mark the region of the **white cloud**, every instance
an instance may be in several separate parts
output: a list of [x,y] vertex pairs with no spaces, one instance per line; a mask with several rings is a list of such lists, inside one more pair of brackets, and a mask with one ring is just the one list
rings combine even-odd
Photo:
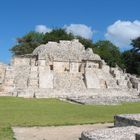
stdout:
[[134,22],[128,21],[123,21],[119,20],[117,21],[113,24],[109,26],[108,25],[107,32],[105,35],[106,39],[110,40],[111,41],[116,45],[121,48],[125,48],[126,49],[130,47],[131,40],[137,38],[139,35],[140,37],[140,21],[138,20],[132,21]]
[[38,25],[35,27],[35,31],[40,33],[44,33],[44,34],[48,32],[51,32],[52,30],[53,29],[46,27],[48,26],[42,25]]
[[71,24],[68,26],[69,25],[64,25],[64,29],[66,29],[66,32],[69,33],[74,33],[72,34],[77,35],[87,39],[92,39],[93,33],[94,31],[91,29],[92,28],[83,24]]

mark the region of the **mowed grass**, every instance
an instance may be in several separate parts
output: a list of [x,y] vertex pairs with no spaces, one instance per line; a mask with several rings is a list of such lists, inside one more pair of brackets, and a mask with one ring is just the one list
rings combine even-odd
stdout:
[[115,114],[128,113],[140,113],[140,103],[132,103],[113,106],[107,105],[106,106],[102,105],[86,105],[72,104],[62,101],[60,101],[56,99],[28,99],[12,97],[0,97],[0,140],[9,140],[13,139],[13,133],[11,127],[14,126],[39,126],[60,125],[64,125],[89,124],[98,123],[113,122],[113,117]]

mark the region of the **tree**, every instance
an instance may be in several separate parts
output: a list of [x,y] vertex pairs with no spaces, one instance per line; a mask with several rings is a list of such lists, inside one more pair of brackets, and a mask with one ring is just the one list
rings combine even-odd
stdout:
[[94,44],[95,46],[93,49],[94,52],[100,55],[101,58],[104,59],[109,66],[114,67],[117,65],[121,67],[122,68],[124,68],[123,62],[121,58],[121,53],[118,47],[117,47],[109,41],[105,40],[101,41],[99,41]]
[[90,48],[94,48],[95,46],[92,41],[93,40],[86,39],[79,36],[75,37],[80,40],[78,41],[83,44],[85,48],[85,49]]
[[140,75],[140,55],[139,54],[135,52],[131,49],[131,50],[126,51],[122,53],[122,57],[125,65],[126,70],[128,73]]
[[41,44],[45,44],[49,42],[47,41],[52,41],[59,42],[59,40],[68,40],[77,39],[75,38],[79,39],[79,40],[85,47],[86,48],[93,48],[94,45],[91,40],[85,39],[79,36],[75,36],[71,33],[68,33],[64,30],[66,29],[55,29],[50,32],[45,34],[42,33],[32,32],[27,33],[27,34],[20,38],[17,38],[17,44],[15,45],[11,48],[11,53],[12,51],[13,55],[18,55],[29,54],[33,52],[33,50]]
[[130,50],[126,51],[122,53],[122,56],[126,69],[127,72],[133,74],[140,75],[140,37],[137,38],[133,40],[132,39],[131,45],[134,47]]
[[30,32],[21,38],[17,38],[17,44],[15,45],[10,49],[13,54],[15,55],[19,55],[28,54],[32,53],[35,48],[41,44],[45,43],[44,42],[44,35],[36,32]]
[[10,49],[14,56],[15,55],[19,55],[28,54],[32,53],[35,48],[42,44],[45,44],[49,42],[47,41],[54,41],[58,42],[60,40],[71,40],[75,38],[75,36],[70,33],[69,35],[64,29],[55,29],[50,32],[45,34],[36,32],[30,32],[23,36],[24,37],[18,38],[17,39],[17,44],[15,45]]
[[61,29],[55,29],[50,32],[45,34],[44,37],[44,42],[47,43],[48,41],[52,41],[59,42],[59,40],[71,40],[75,38],[76,38],[73,34],[69,33],[68,34],[65,30],[60,28]]
[[131,45],[133,46],[133,50],[138,53],[140,53],[140,37],[137,38],[132,40]]

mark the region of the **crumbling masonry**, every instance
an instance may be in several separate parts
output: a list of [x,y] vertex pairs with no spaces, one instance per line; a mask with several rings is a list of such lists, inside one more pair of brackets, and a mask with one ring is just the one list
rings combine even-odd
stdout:
[[61,98],[74,97],[95,96],[100,94],[104,96],[109,95],[114,96],[118,95],[123,96],[137,96],[140,91],[140,79],[136,78],[137,77],[131,75],[124,72],[118,68],[111,68],[101,59],[99,55],[93,53],[91,49],[85,49],[83,45],[77,40],[70,41],[60,41],[59,43],[55,42],[49,42],[45,45],[41,45],[34,50],[32,54],[28,55],[20,56],[15,56],[13,57],[10,65],[0,63],[0,95],[25,97],[48,98],[57,97]]

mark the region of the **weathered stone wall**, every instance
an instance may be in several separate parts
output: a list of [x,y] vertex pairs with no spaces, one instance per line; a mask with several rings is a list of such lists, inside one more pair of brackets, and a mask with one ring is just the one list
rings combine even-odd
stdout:
[[53,62],[53,71],[57,73],[57,72],[60,73],[64,73],[65,71],[69,71],[70,70],[70,66],[69,62]]
[[[33,54],[21,56],[17,56],[13,57],[11,65],[0,65],[0,90],[4,93],[9,93],[14,96],[31,97],[55,97],[62,96],[76,94],[80,96],[85,95],[83,96],[94,95],[94,89],[98,89],[98,93],[100,93],[99,89],[113,89],[119,91],[122,89],[131,90],[137,95],[140,91],[140,79],[125,73],[118,68],[110,68],[98,55],[93,53],[91,49],[85,50],[84,46],[77,40],[71,41],[60,41],[60,43],[52,42],[47,43],[49,44],[42,45],[38,47],[34,50]],[[110,91],[106,94],[111,95]],[[126,94],[129,95],[130,91]]]
[[0,84],[2,84],[4,80],[6,69],[6,65],[5,65],[1,63],[0,64]]
[[91,130],[83,131],[81,134],[81,140],[140,140],[140,114],[119,114],[121,115],[116,115],[114,118],[114,123],[115,127],[113,128],[106,128],[95,130]]
[[53,88],[53,72],[48,68],[50,67],[44,67],[40,66],[39,69],[39,88],[44,88],[48,89],[49,88]]

